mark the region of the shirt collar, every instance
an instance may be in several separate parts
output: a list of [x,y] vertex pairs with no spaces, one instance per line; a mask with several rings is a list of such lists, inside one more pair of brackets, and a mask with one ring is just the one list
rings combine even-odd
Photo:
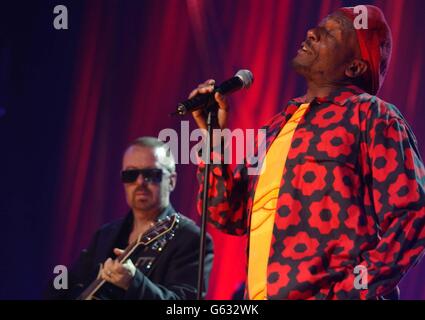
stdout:
[[162,220],[168,216],[170,216],[177,211],[173,208],[170,203],[166,208],[163,209],[163,210],[158,216],[157,220]]
[[[335,90],[329,95],[325,97],[318,97],[314,98],[312,102],[316,102],[317,104],[328,103],[336,104],[342,106],[349,100],[354,96],[357,96],[361,94],[365,93],[365,91],[354,85],[350,85],[343,87],[341,87]],[[298,105],[306,103],[306,96],[304,95],[293,99],[288,103]]]

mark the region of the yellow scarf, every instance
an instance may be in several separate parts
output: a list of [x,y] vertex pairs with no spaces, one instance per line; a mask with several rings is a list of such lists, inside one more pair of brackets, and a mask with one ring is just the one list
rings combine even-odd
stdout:
[[267,298],[267,268],[276,210],[280,184],[285,165],[286,159],[290,148],[293,135],[298,124],[305,112],[309,104],[307,103],[301,105],[281,130],[279,134],[273,142],[266,155],[264,163],[265,167],[259,178],[255,192],[251,219],[248,268],[248,293],[249,299],[262,300]]

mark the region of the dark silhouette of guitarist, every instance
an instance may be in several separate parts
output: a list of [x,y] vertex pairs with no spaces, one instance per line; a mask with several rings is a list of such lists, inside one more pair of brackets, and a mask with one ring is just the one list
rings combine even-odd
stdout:
[[[69,273],[69,290],[57,290],[53,288],[53,281],[47,291],[46,298],[55,299],[196,299],[199,245],[200,231],[193,221],[175,212],[170,203],[169,197],[176,184],[175,162],[164,142],[152,137],[143,137],[134,141],[124,153],[121,177],[124,186],[127,202],[131,210],[124,218],[106,225],[96,232],[88,248],[82,252],[78,260]],[[208,235],[205,265],[205,274],[204,279],[206,287],[211,269],[213,257],[212,241]],[[141,240],[150,244],[137,245]]]

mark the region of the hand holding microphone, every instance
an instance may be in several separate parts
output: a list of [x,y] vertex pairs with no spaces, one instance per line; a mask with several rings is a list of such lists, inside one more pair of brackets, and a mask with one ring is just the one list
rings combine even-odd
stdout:
[[229,106],[226,100],[225,95],[236,91],[243,88],[249,88],[253,82],[254,79],[252,73],[248,70],[239,70],[234,77],[222,83],[218,86],[215,86],[215,80],[210,79],[201,84],[191,92],[187,100],[179,104],[176,113],[182,115],[191,112],[194,119],[198,126],[203,129],[207,129],[207,126],[204,112],[203,112],[212,96],[218,105],[217,119],[220,129],[226,129]]
[[[227,127],[228,110],[229,108],[228,102],[226,101],[226,97],[219,92],[214,92],[214,98],[218,105],[217,118],[218,124],[220,129],[223,129]],[[199,85],[199,86],[191,92],[188,98],[191,99],[197,95],[206,94],[211,94],[214,90],[215,80],[210,79]],[[204,111],[203,108],[192,111],[192,115],[195,121],[199,128],[203,129],[207,129],[207,125]]]

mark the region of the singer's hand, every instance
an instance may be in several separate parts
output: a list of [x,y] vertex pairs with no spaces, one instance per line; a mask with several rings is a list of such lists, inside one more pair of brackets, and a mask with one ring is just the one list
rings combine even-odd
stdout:
[[[217,115],[219,128],[223,129],[227,127],[227,121],[229,106],[226,100],[225,96],[218,93],[215,93],[214,97],[219,107]],[[214,89],[215,80],[209,79],[200,85],[190,93],[189,98],[190,99],[199,94],[211,93]],[[198,126],[202,129],[207,129],[207,126],[205,116],[203,110],[197,110],[192,112],[193,117]]]

